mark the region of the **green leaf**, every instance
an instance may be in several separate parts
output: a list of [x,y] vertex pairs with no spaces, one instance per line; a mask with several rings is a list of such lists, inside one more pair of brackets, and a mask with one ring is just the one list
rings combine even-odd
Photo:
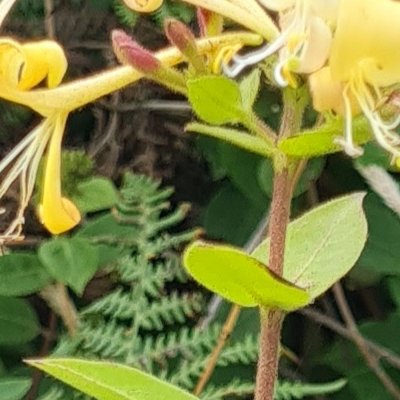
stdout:
[[189,100],[195,112],[201,119],[210,124],[219,125],[230,123],[237,123],[243,119],[244,113],[239,85],[234,81],[222,76],[204,76],[199,78],[189,80],[187,83]]
[[[307,131],[304,131],[300,134],[280,141],[278,145],[279,149],[289,156],[304,158],[310,158],[332,153],[338,152],[343,150],[343,147],[335,142],[335,139],[343,136],[344,122],[341,120],[333,120],[315,129]],[[354,143],[359,145],[367,143],[371,138],[370,129],[366,120],[362,118],[353,119],[353,137]]]
[[274,274],[262,263],[238,249],[230,246],[217,245],[200,241],[196,241],[187,247],[184,253],[183,262],[186,269],[193,278],[210,290],[231,301],[244,307],[262,306],[268,308],[273,307],[282,309],[286,311],[291,311],[304,306],[310,302],[310,297],[306,291],[282,279]]
[[260,138],[251,135],[251,134],[236,129],[214,126],[198,123],[190,123],[185,127],[185,131],[190,132],[194,132],[209,136],[226,142],[232,145],[253,153],[266,157],[270,157],[272,153],[271,148],[267,142]]
[[400,248],[398,245],[398,239],[400,236],[400,221],[398,217],[394,212],[384,205],[378,196],[371,192],[366,198],[365,203],[365,210],[369,228],[368,240],[359,260],[357,264],[357,268],[364,272],[369,271],[376,273],[381,277],[390,274],[400,275]]
[[35,338],[40,333],[40,328],[35,314],[29,303],[24,300],[16,298],[0,296],[0,345],[18,345],[26,343]]
[[0,296],[25,296],[37,292],[49,283],[52,279],[35,254],[12,253],[0,257]]
[[136,227],[132,225],[128,224],[123,224],[119,223],[113,215],[109,213],[107,213],[91,220],[91,221],[87,223],[81,228],[79,230],[75,236],[80,238],[87,237],[100,237],[104,239],[127,238],[133,238],[137,237],[140,233]]
[[261,72],[261,70],[257,69],[253,69],[250,73],[241,80],[240,85],[240,89],[243,107],[248,112],[252,110],[254,104],[256,99],[259,92]]
[[93,276],[97,270],[98,266],[98,254],[96,248],[83,238],[56,238],[42,244],[38,251],[39,258],[50,274],[58,281],[66,284],[72,288],[78,294],[82,294],[87,283]]
[[49,374],[67,384],[98,400],[195,400],[198,398],[179,388],[143,372],[125,365],[107,362],[100,362],[72,359],[59,359],[52,358],[41,360],[29,360],[27,363]]
[[32,382],[30,378],[18,377],[5,377],[0,379],[0,400],[20,400],[26,395],[29,390],[31,386]]
[[238,246],[244,245],[265,213],[265,209],[267,206],[267,202],[264,203],[264,207],[257,207],[237,189],[227,182],[210,201],[204,215],[204,226],[209,237],[216,239],[225,241]]
[[[292,222],[288,225],[283,277],[287,280],[301,287],[305,287],[312,298],[316,298],[346,274],[354,265],[359,257],[367,238],[367,223],[362,208],[362,203],[365,193],[355,193],[331,201],[317,207]],[[254,251],[252,255],[264,264],[269,257],[269,238]]]
[[72,197],[72,199],[82,213],[94,212],[110,208],[116,204],[118,200],[117,192],[111,180],[103,177],[93,177],[78,184],[76,192]]

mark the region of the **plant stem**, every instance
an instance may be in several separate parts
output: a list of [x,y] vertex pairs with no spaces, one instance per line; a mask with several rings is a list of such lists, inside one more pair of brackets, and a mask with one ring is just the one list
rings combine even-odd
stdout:
[[[280,309],[261,309],[261,318],[260,351],[258,364],[256,381],[255,400],[272,400],[273,398],[278,366],[280,337],[282,323],[284,314]],[[282,276],[286,230],[289,220],[290,206],[291,201],[290,196],[290,181],[288,175],[288,171],[286,168],[281,171],[276,173],[274,180],[274,186],[271,206],[269,235],[271,239],[270,248],[269,268],[276,274]]]
[[[270,239],[269,260],[269,269],[277,275],[282,277],[284,258],[286,232],[289,221],[292,192],[291,188],[292,182],[288,168],[288,161],[283,154],[275,159],[275,171],[273,185],[273,195],[271,200],[269,234]],[[261,309],[261,316],[260,349],[256,381],[255,400],[273,400],[278,368],[281,330],[284,314],[280,309]],[[281,124],[277,140],[287,137],[299,131],[301,127],[303,112],[306,104],[300,91],[295,91],[291,89],[286,89],[283,94],[284,106]]]

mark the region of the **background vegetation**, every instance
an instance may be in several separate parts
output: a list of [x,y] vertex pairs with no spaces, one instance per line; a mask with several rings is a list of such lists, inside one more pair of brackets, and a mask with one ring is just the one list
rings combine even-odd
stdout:
[[[51,239],[35,221],[33,208],[28,218],[26,240],[5,250],[0,260],[0,400],[73,398],[77,395],[24,366],[21,359],[51,354],[111,359],[149,371],[189,390],[194,388],[218,339],[230,305],[215,299],[186,278],[179,264],[179,253],[185,243],[201,233],[196,227],[202,227],[206,237],[242,246],[250,245],[252,236],[263,227],[265,205],[271,196],[272,167],[266,160],[211,139],[191,137],[183,131],[183,124],[191,119],[190,109],[182,99],[149,82],[143,82],[72,114],[65,143],[63,182],[66,191],[86,214],[83,225],[69,235]],[[373,145],[367,145],[364,156],[354,161],[341,154],[315,159],[309,163],[296,191],[293,214],[297,215],[321,201],[342,193],[360,190],[368,191],[365,206],[369,227],[368,243],[356,266],[343,283],[345,295],[329,292],[311,307],[289,316],[285,321],[278,397],[285,399],[319,395],[337,387],[325,384],[345,377],[347,384],[339,392],[323,395],[333,399],[392,399],[377,377],[376,360],[383,360],[384,370],[400,384],[400,276],[399,217],[400,205],[382,198],[382,180],[370,178],[369,167],[378,165],[389,171],[387,177],[398,185],[398,172],[389,169],[390,160]],[[109,31],[121,26],[146,46],[155,49],[166,44],[161,27],[164,17],[174,16],[190,24],[195,16],[190,8],[171,1],[150,17],[139,17],[115,0],[55,0],[52,13],[42,1],[21,0],[4,28],[6,33],[20,38],[53,36],[65,47],[69,61],[69,79],[116,64],[110,45]],[[251,309],[242,312],[231,338],[219,357],[217,367],[202,397],[206,399],[251,398],[257,351],[258,314]],[[37,117],[19,107],[1,103],[0,153],[2,157],[37,121]],[[279,93],[265,90],[258,96],[256,108],[260,116],[276,127],[282,112]],[[373,343],[374,351],[366,358],[359,352],[360,334],[355,331],[353,324],[357,325],[362,336]],[[305,118],[311,124],[316,117],[309,109]],[[16,200],[11,193],[7,200],[11,204]]]

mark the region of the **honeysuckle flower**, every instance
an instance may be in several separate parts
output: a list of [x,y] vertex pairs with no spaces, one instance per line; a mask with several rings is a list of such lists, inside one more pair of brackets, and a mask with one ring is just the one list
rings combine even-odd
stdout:
[[[390,0],[354,0],[340,2],[336,31],[329,60],[330,78],[326,80],[325,85],[339,87],[342,95],[342,105],[335,110],[345,116],[345,136],[340,141],[348,155],[356,156],[362,153],[361,149],[354,144],[352,136],[352,116],[360,112],[368,119],[374,136],[378,143],[396,159],[400,158],[400,138],[394,130],[400,123],[400,117],[388,121],[381,114],[381,106],[387,96],[387,91],[392,86],[400,82],[400,54],[398,50],[400,33],[398,22],[400,17],[400,3]],[[314,103],[321,112],[330,108],[328,102],[316,103],[315,96],[322,98],[320,94],[323,89],[329,97],[328,91],[321,86],[315,85],[314,94]],[[333,103],[340,104],[335,91]]]
[[[57,114],[53,114],[46,119],[20,142],[7,156],[0,164],[0,173],[4,175],[0,187],[0,200],[13,183],[19,179],[20,189],[19,205],[15,217],[4,234],[0,236],[0,240],[11,239],[16,239],[20,236],[24,218],[24,211],[27,206],[35,185],[35,180],[40,160],[47,147],[49,147],[46,165],[44,171],[45,178],[43,183],[39,214],[42,222],[49,231],[56,234],[71,229],[81,220],[79,212],[72,202],[61,197],[60,174],[61,141],[64,129],[65,120]],[[0,95],[9,91],[23,93],[31,89],[44,80],[48,88],[54,88],[60,83],[66,71],[67,63],[63,50],[57,43],[47,40],[22,44],[10,38],[0,38]]]
[[[61,47],[54,42],[44,41],[22,45],[9,38],[4,38],[0,42],[0,97],[28,107],[46,118],[16,146],[0,163],[0,172],[3,176],[0,186],[0,200],[12,184],[19,179],[20,183],[20,203],[15,217],[6,230],[0,236],[1,241],[13,240],[20,237],[24,220],[24,212],[33,191],[37,171],[40,160],[47,147],[47,154],[40,203],[38,212],[41,220],[51,232],[58,233],[70,229],[78,223],[80,216],[78,211],[71,201],[62,197],[60,178],[60,162],[61,142],[67,117],[70,112],[132,83],[143,77],[143,73],[128,65],[113,68],[95,75],[57,86],[60,82],[66,69],[66,61]],[[257,34],[242,32],[235,32],[211,38],[197,40],[197,46],[200,54],[217,51],[218,49],[237,45],[258,45],[261,39]],[[173,66],[183,61],[182,55],[177,48],[168,48],[152,54],[164,66]],[[34,86],[46,78],[48,88],[35,88]],[[3,5],[4,1],[0,5],[0,18]],[[11,69],[11,63],[16,67]],[[20,70],[20,75],[14,72]]]
[[332,40],[332,28],[335,24],[339,0],[259,0],[261,4],[270,10],[279,12],[279,24],[281,31],[276,39],[257,50],[242,56],[235,56],[233,65],[224,67],[227,75],[233,77],[240,73],[245,67],[259,62],[279,51],[279,60],[274,70],[274,76],[277,83],[281,86],[291,85],[296,87],[296,81],[292,73],[301,73],[308,74],[318,70],[325,64],[329,56]]

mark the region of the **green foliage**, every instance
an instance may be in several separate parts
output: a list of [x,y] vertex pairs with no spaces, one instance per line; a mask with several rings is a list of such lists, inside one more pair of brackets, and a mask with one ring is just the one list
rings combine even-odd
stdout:
[[310,298],[306,291],[299,288],[289,282],[287,282],[271,273],[266,266],[237,248],[196,241],[186,248],[183,259],[185,267],[191,276],[210,290],[235,303],[245,307],[261,306],[267,308],[279,308],[288,312],[303,307],[310,302]]
[[[310,158],[337,152],[342,151],[343,147],[334,140],[342,135],[343,123],[342,119],[331,119],[323,125],[311,130],[303,131],[299,134],[283,140],[278,144],[281,151],[290,156],[304,158]],[[371,140],[371,137],[367,121],[363,118],[359,117],[353,121],[353,139],[356,144],[364,144]]]
[[239,85],[234,81],[222,76],[202,76],[202,77],[189,80],[187,83],[188,89],[188,98],[195,112],[201,119],[210,124],[219,125],[230,123],[237,123],[244,119],[241,94]]
[[341,390],[347,383],[345,379],[341,379],[336,381],[328,383],[318,384],[308,384],[292,382],[281,382],[277,387],[275,396],[276,400],[282,400],[301,399],[305,397],[312,396],[322,396],[337,392]]
[[[289,281],[307,290],[313,299],[318,297],[343,276],[354,266],[361,253],[367,239],[367,223],[362,207],[362,203],[365,193],[356,193],[351,195],[345,196],[316,207],[288,225],[283,277]],[[269,239],[261,244],[252,254],[256,258],[265,263],[269,256]]]
[[[163,28],[164,19],[173,17],[187,23],[193,20],[194,14],[193,8],[188,6],[184,3],[166,0],[158,10],[150,15],[156,24]],[[130,28],[134,28],[140,15],[140,14],[130,9],[120,0],[114,0],[113,7],[116,15],[122,24]]]
[[31,386],[31,379],[22,377],[7,377],[5,378],[0,378],[0,400],[19,400],[23,398],[27,393]]
[[180,389],[143,372],[120,364],[69,359],[49,359],[45,360],[31,360],[29,363],[70,385],[99,400],[140,400],[144,399],[165,400],[195,400],[196,397]]
[[1,278],[0,283],[0,296],[22,296],[32,294],[38,291],[51,281],[51,277],[43,267],[38,257],[34,254],[18,253],[12,253],[0,257],[0,274]]
[[123,2],[119,0],[115,0],[113,5],[114,11],[120,22],[124,25],[130,28],[133,28],[136,24],[138,20],[139,14],[132,10],[127,7]]
[[84,239],[78,238],[55,238],[42,243],[38,250],[38,254],[41,262],[48,272],[56,281],[61,282],[69,286],[78,294],[82,294],[85,287],[88,282],[93,276],[99,266],[98,253],[96,247]]
[[82,181],[78,184],[74,193],[71,197],[81,212],[85,213],[101,211],[110,208],[116,204],[118,200],[116,190],[111,180],[101,177],[92,177]]
[[27,301],[17,298],[0,296],[0,346],[20,345],[28,342],[33,339],[39,334],[40,330],[39,324],[35,313]]

